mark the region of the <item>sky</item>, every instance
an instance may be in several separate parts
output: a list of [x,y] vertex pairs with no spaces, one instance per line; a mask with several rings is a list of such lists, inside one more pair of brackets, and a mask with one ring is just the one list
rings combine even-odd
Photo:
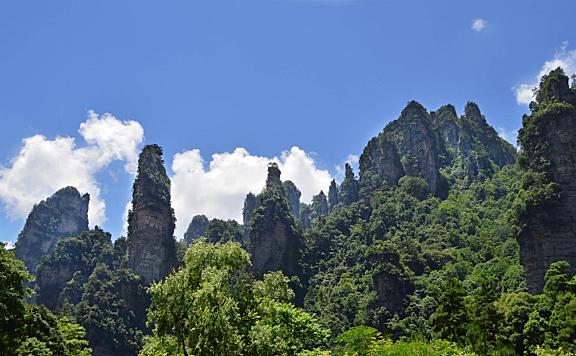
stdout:
[[253,0],[93,1],[20,1],[0,2],[0,241],[15,242],[33,205],[67,184],[91,194],[89,222],[101,226],[116,238],[123,234],[139,150],[146,144],[157,143],[163,147],[167,170],[172,182],[173,205],[177,219],[176,238],[180,238],[193,215],[240,219],[243,198],[248,191],[259,192],[264,184],[267,163],[272,160],[279,162],[283,179],[292,179],[302,191],[302,200],[307,201],[334,178],[341,179],[344,162],[356,163],[367,141],[395,119],[410,100],[417,100],[431,111],[451,102],[461,114],[468,100],[478,103],[487,120],[511,143],[531,98],[531,90],[545,72],[562,65],[568,73],[576,72],[576,33],[573,26],[576,1],[517,1]]

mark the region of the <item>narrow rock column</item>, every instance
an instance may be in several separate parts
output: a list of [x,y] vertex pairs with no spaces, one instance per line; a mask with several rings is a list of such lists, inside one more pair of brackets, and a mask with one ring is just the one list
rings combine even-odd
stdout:
[[157,145],[147,145],[139,157],[138,173],[133,186],[133,193],[132,208],[129,214],[127,245],[127,265],[147,283],[162,279],[176,267],[177,263],[175,240],[173,236],[175,225],[174,211],[171,206],[170,181],[166,173],[162,156],[162,149]]

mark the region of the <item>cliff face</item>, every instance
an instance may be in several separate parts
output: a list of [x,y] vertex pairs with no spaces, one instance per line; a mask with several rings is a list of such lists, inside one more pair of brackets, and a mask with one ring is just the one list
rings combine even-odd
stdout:
[[335,180],[332,180],[329,187],[328,196],[328,202],[330,210],[331,211],[339,204],[338,195],[338,188],[336,183]]
[[357,201],[359,197],[359,184],[354,175],[354,173],[349,163],[345,163],[345,177],[343,181],[340,186],[337,200],[341,203],[347,205]]
[[486,121],[479,108],[475,103],[469,102],[465,108],[465,113],[462,117],[458,118],[453,106],[447,105],[430,114],[433,128],[438,132],[446,150],[447,163],[451,166],[451,172],[456,178],[468,183],[478,178],[485,178],[493,175],[495,168],[514,163],[516,158],[516,151],[511,145],[500,138],[497,133]]
[[127,266],[130,268],[146,282],[157,281],[169,274],[177,264],[175,241],[173,235],[175,224],[174,212],[171,206],[170,181],[166,173],[162,156],[162,149],[156,145],[147,145],[139,157],[138,173],[133,188],[132,208],[129,214],[129,222],[127,242]]
[[253,193],[249,192],[246,197],[244,201],[243,212],[243,225],[244,229],[243,234],[243,242],[248,241],[249,237],[249,226],[251,218],[252,218],[253,212],[256,207],[257,201],[256,197]]
[[427,181],[433,193],[438,194],[442,187],[439,170],[442,164],[443,150],[439,145],[439,140],[432,128],[430,119],[426,109],[412,100],[401,113],[400,118],[387,125],[382,134],[374,139],[370,140],[360,159],[361,179],[368,179],[364,176],[372,176],[377,179],[376,185],[385,184],[396,185],[398,181],[403,175],[420,176]]
[[292,213],[295,218],[299,217],[300,205],[300,201],[301,193],[300,191],[293,182],[288,180],[282,183],[282,185]]
[[302,234],[293,216],[280,180],[280,171],[275,163],[271,163],[268,169],[268,177],[266,185],[262,193],[258,195],[256,207],[253,212],[249,227],[250,231],[250,236],[248,244],[248,249],[251,254],[253,268],[257,275],[261,275],[268,271],[275,271],[279,270],[290,276],[300,274],[299,266],[301,250],[303,239]]
[[[459,119],[453,106],[447,105],[434,112],[428,113],[426,109],[417,102],[412,101],[402,112],[398,119],[389,123],[381,134],[369,141],[360,158],[360,186],[365,191],[370,191],[386,185],[397,185],[400,178],[406,175],[425,179],[434,195],[445,198],[448,190],[448,179],[458,180],[466,184],[476,179],[492,176],[495,167],[501,167],[515,162],[516,153],[513,147],[499,137],[496,132],[486,121],[476,104],[468,103],[465,108],[465,114]],[[446,171],[445,176],[440,170]]]
[[24,228],[18,237],[16,244],[16,257],[24,261],[29,270],[35,274],[37,265],[41,258],[47,255],[56,244],[60,238],[68,236],[74,236],[88,230],[88,206],[90,198],[88,194],[82,195],[73,187],[67,187],[58,191],[50,197],[34,206],[26,221]]
[[519,139],[522,149],[519,162],[525,173],[521,183],[522,189],[515,205],[520,230],[518,237],[520,248],[521,262],[525,266],[528,288],[531,293],[537,293],[543,290],[545,272],[554,261],[565,260],[571,264],[572,272],[576,272],[576,90],[569,88],[567,76],[559,69],[542,78],[536,102],[531,104],[532,114],[523,118],[523,127],[519,133]]

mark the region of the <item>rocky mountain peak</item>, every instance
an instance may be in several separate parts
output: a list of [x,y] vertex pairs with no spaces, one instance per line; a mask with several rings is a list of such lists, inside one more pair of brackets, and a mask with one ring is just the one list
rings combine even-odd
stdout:
[[467,119],[483,123],[486,121],[484,117],[481,113],[480,109],[477,104],[471,101],[468,101],[465,107],[464,114]]
[[569,78],[565,74],[562,68],[558,67],[558,68],[543,76],[539,86],[536,92],[536,103],[541,104],[556,102],[565,102],[576,106],[576,91],[569,87]]
[[[448,189],[447,172],[449,177],[466,185],[475,180],[491,176],[495,166],[501,167],[515,162],[517,152],[510,144],[501,139],[493,128],[488,125],[478,106],[472,102],[467,103],[462,118],[458,118],[455,108],[449,104],[429,113],[420,103],[412,101],[402,111],[399,118],[389,123],[381,134],[369,141],[360,158],[360,187],[363,192],[368,192],[386,185],[397,185],[400,178],[406,175],[424,178],[433,194],[440,197],[445,197]],[[445,170],[445,174],[441,174],[441,170]]]
[[333,179],[330,184],[328,194],[328,202],[330,210],[334,209],[338,204],[339,203],[338,196],[338,188],[336,183],[334,179]]
[[271,188],[279,186],[282,184],[280,179],[281,173],[281,172],[276,162],[270,162],[268,166],[268,173],[266,183],[266,188]]
[[426,109],[423,105],[418,102],[412,99],[402,111],[400,115],[400,119],[421,118],[425,117],[429,114],[428,113]]
[[567,261],[572,267],[572,272],[576,272],[576,179],[576,106],[576,90],[568,88],[568,78],[561,69],[557,69],[542,78],[536,97],[538,102],[531,104],[532,114],[523,118],[523,126],[519,133],[518,139],[522,147],[519,162],[524,171],[524,176],[521,182],[521,191],[515,204],[516,221],[520,228],[518,239],[520,246],[520,259],[525,268],[529,292],[537,293],[543,290],[546,270],[554,262],[562,260]]
[[148,145],[143,150],[139,158],[138,171],[133,187],[132,209],[129,214],[127,261],[128,267],[131,268],[147,282],[159,280],[166,276],[177,265],[175,243],[173,235],[175,224],[174,212],[171,206],[170,181],[166,173],[162,156],[162,149],[157,145]]
[[76,188],[70,186],[61,189],[45,200],[42,201],[34,206],[26,221],[25,225],[16,242],[16,256],[24,261],[29,270],[33,273],[35,273],[37,265],[41,258],[47,255],[61,238],[69,236],[74,236],[88,230],[88,207],[90,198],[89,194],[81,195]]
[[339,202],[346,205],[353,203],[359,199],[359,184],[355,177],[354,173],[350,164],[346,163],[345,166],[345,177],[339,188],[338,201]]
[[208,228],[209,222],[208,218],[204,215],[195,215],[192,219],[184,235],[184,240],[188,243],[186,244],[191,244],[200,237],[206,236],[206,232]]
[[303,239],[301,230],[296,223],[286,196],[284,189],[275,189],[282,186],[280,182],[280,171],[276,163],[271,163],[268,168],[268,176],[266,188],[256,197],[256,204],[249,222],[249,231],[248,248],[250,252],[254,270],[257,275],[262,275],[266,272],[279,270],[290,276],[299,274],[299,263]]
[[292,213],[295,218],[299,217],[300,206],[300,202],[301,192],[293,182],[289,180],[282,182],[282,186],[290,207]]

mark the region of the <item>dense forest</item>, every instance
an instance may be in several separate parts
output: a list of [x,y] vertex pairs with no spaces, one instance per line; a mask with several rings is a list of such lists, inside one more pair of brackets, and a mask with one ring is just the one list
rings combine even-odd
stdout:
[[270,162],[266,184],[262,192],[246,192],[242,222],[195,215],[181,241],[174,239],[175,219],[161,146],[149,145],[142,150],[133,187],[127,236],[114,239],[99,227],[89,229],[87,215],[89,196],[80,194],[73,186],[63,188],[34,207],[12,251],[0,243],[0,355],[468,355],[576,355],[576,87],[559,67],[543,77],[518,136],[519,151],[498,136],[475,103],[468,102],[461,117],[451,104],[430,112],[414,100],[376,137],[370,140],[362,153],[358,175],[346,164],[344,180],[315,195],[310,203],[301,202],[299,189],[292,181],[282,181],[279,166]]

